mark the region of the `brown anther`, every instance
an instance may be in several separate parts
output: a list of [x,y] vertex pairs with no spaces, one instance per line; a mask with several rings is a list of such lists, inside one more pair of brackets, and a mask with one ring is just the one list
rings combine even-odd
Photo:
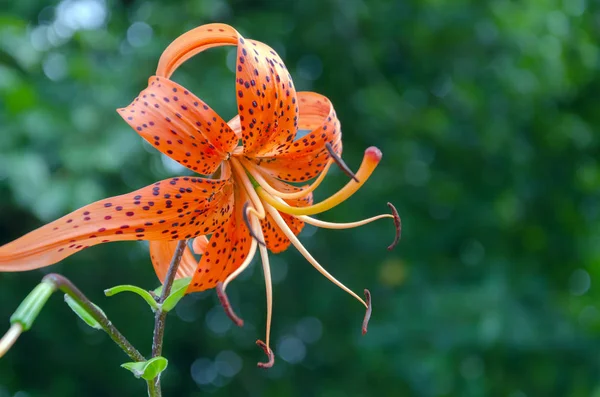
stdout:
[[265,362],[261,362],[257,363],[257,366],[261,368],[271,368],[274,364],[274,354],[272,350],[261,340],[257,340],[256,343],[264,352],[267,356],[269,361]]
[[364,318],[362,326],[362,333],[364,336],[367,332],[368,324],[371,316],[372,310],[371,295],[369,290],[365,288],[364,292],[365,296],[365,301],[367,305],[367,309]]
[[258,238],[258,237],[254,232],[251,226],[250,221],[248,215],[248,211],[249,202],[246,202],[243,207],[243,218],[247,228],[248,228],[249,232],[254,239],[260,244],[264,246],[266,246],[265,242]]
[[388,250],[392,250],[399,242],[401,238],[401,232],[402,226],[401,219],[395,207],[392,203],[388,202],[387,204],[389,208],[390,208],[392,212],[392,216],[394,217],[394,222],[396,230],[396,235],[394,240],[392,244],[387,247]]
[[223,282],[218,282],[216,288],[217,295],[222,306],[225,312],[235,325],[242,327],[244,323],[243,319],[237,316],[233,310],[228,298],[224,290]]
[[325,145],[330,155],[336,163],[341,170],[349,177],[353,179],[355,182],[359,183],[359,181],[356,176],[342,159],[336,154],[331,145],[328,141]]

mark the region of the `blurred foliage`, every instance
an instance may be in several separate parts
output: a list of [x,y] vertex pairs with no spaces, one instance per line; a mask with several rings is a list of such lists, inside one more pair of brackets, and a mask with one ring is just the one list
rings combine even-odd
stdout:
[[[273,258],[275,308],[273,330],[277,363],[269,372],[257,369],[254,363],[264,358],[253,342],[264,334],[264,285],[255,265],[230,287],[231,300],[247,323],[242,330],[232,327],[211,291],[186,297],[168,318],[164,353],[171,363],[162,378],[166,396],[468,396],[600,396],[600,309],[600,175],[598,3],[590,0],[344,0],[262,1],[186,0],[174,2],[97,0],[0,0],[0,244],[11,240],[78,207],[107,196],[120,194],[183,171],[142,141],[113,110],[128,104],[145,86],[164,47],[179,34],[198,25],[218,21],[231,24],[246,36],[269,43],[282,55],[299,89],[320,92],[333,101],[344,130],[344,159],[356,169],[366,146],[382,147],[385,158],[367,185],[347,203],[323,215],[326,220],[349,221],[386,211],[385,201],[395,202],[403,219],[404,239],[393,253],[384,248],[393,235],[392,224],[384,222],[349,231],[318,230],[307,227],[300,238],[327,268],[354,289],[371,288],[375,309],[368,336],[360,336],[361,306],[317,274],[294,249]],[[128,360],[106,336],[87,327],[55,296],[32,328],[0,363],[0,396],[101,396],[144,395],[144,385],[118,366]],[[132,242],[94,247],[50,268],[68,276],[97,303],[144,354],[150,352],[152,315],[139,298],[124,294],[106,299],[101,291],[120,282],[151,288],[158,286],[145,245]],[[218,110],[225,119],[235,114],[232,49],[213,49],[189,61],[174,77]],[[6,319],[41,278],[43,270],[19,274],[0,274],[0,319]],[[346,182],[343,174],[334,171],[317,195],[324,198]]]

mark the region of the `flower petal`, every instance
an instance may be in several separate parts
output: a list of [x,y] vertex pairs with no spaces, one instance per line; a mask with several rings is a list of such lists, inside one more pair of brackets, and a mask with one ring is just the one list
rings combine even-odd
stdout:
[[245,223],[242,211],[243,205],[247,200],[247,196],[242,188],[235,188],[235,207],[232,215],[226,223],[214,231],[208,242],[206,250],[202,256],[195,273],[186,293],[196,292],[214,288],[218,282],[224,282],[228,276],[236,270],[244,261],[250,250],[252,238],[248,229]]
[[[161,283],[163,282],[178,244],[178,240],[171,241],[150,241],[150,253],[155,272]],[[189,247],[186,247],[179,266],[176,276],[177,279],[192,276],[197,266],[198,262],[193,255]]]
[[214,172],[222,161],[228,158],[238,142],[236,135],[220,116],[206,104],[186,89],[174,82],[165,78],[153,76],[149,80],[149,85],[128,107],[117,110],[123,119],[147,141],[163,153],[184,166],[200,174],[208,175]]
[[236,84],[238,111],[240,116],[244,153],[248,156],[273,156],[286,151],[292,143],[297,130],[298,110],[296,93],[291,77],[285,65],[277,53],[268,46],[260,42],[252,40],[244,40],[241,36],[238,46],[236,73]]
[[[285,251],[290,244],[290,241],[276,224],[270,214],[267,214],[266,218],[260,222],[264,237],[266,246],[274,253],[279,253]],[[304,226],[304,222],[291,215],[280,212],[281,215],[294,234],[297,235],[301,232]],[[282,192],[293,192],[302,190],[302,189],[271,178],[269,181],[272,187]],[[288,200],[284,200],[290,205],[297,207],[303,207],[312,205],[313,199],[312,192],[300,199]]]
[[300,113],[298,125],[299,129],[310,131],[305,135],[296,139],[286,151],[271,157],[267,156],[251,159],[258,165],[272,175],[282,180],[293,182],[300,182],[310,180],[319,174],[325,167],[330,156],[325,144],[330,143],[335,153],[341,156],[342,148],[340,124],[331,102],[324,96],[310,92],[299,92],[298,96]]
[[161,56],[157,68],[156,75],[169,78],[178,67],[187,60],[197,54],[207,49],[220,46],[237,45],[240,35],[235,29],[228,25],[217,23],[213,23],[197,27],[181,35],[172,42],[165,50]]
[[233,208],[232,179],[215,180],[189,177],[179,177],[161,181],[128,194],[102,200],[83,207],[12,242],[0,247],[0,271],[22,271],[48,266],[83,249],[100,243],[123,240],[175,240],[186,239],[209,233],[221,227],[229,218]]
[[250,156],[274,155],[287,150],[292,143],[297,129],[298,113],[296,93],[291,77],[281,59],[274,50],[261,42],[245,39],[232,27],[222,24],[208,24],[193,29],[180,36],[169,45],[160,58],[156,74],[168,78],[183,62],[206,49],[218,46],[237,45],[236,68],[236,95],[241,125],[244,153]]

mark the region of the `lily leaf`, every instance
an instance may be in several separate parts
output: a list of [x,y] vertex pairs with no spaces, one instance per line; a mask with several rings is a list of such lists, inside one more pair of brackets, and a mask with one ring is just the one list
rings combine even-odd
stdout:
[[139,287],[131,285],[120,285],[104,290],[106,296],[112,296],[122,292],[131,292],[136,294],[143,298],[150,306],[153,311],[155,311],[158,309],[158,305],[156,301],[152,295],[147,291]]
[[158,376],[166,369],[168,364],[168,360],[162,356],[158,356],[144,362],[129,362],[123,364],[120,366],[132,372],[136,378],[142,378],[146,380],[152,380]]
[[[90,314],[71,297],[65,293],[64,297],[65,301],[77,316],[81,318],[86,324],[95,329],[102,329],[102,327]],[[104,314],[104,312],[98,306],[94,304],[97,310]]]
[[[190,277],[178,279],[173,282],[172,288],[169,296],[165,300],[162,306],[163,311],[167,312],[173,309],[176,305],[183,297],[191,281],[191,276]],[[154,291],[156,295],[160,295],[162,292],[162,285]]]

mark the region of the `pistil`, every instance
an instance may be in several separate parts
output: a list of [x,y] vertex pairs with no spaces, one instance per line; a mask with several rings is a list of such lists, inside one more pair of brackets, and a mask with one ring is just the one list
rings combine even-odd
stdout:
[[345,186],[336,193],[319,203],[310,206],[302,207],[293,207],[280,201],[267,192],[262,186],[257,187],[256,191],[263,201],[278,210],[291,215],[314,215],[328,210],[338,205],[354,194],[367,180],[377,166],[382,156],[381,151],[375,147],[371,147],[365,150],[364,158],[358,171],[355,176],[360,182],[353,180],[349,181]]

